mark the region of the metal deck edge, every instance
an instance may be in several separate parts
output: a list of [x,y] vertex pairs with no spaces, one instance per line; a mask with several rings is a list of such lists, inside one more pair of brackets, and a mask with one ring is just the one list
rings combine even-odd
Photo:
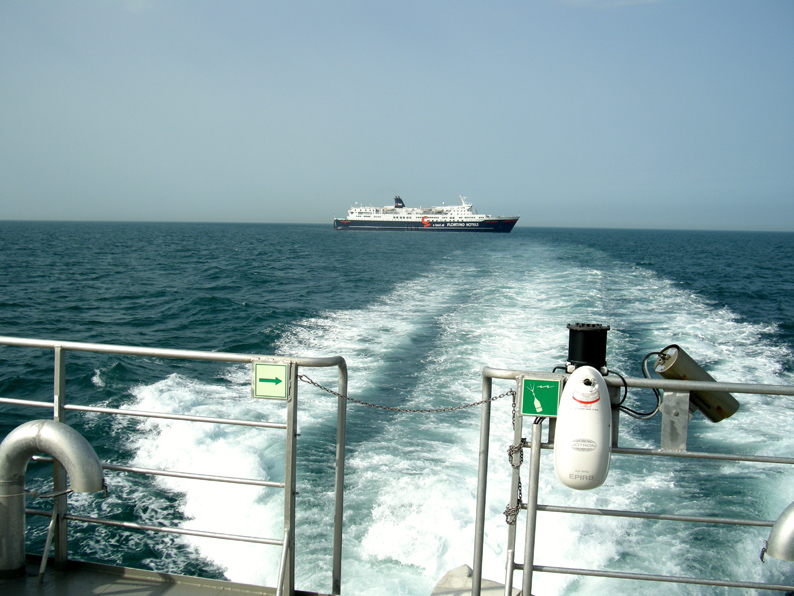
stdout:
[[[64,570],[54,570],[54,561],[50,557],[45,574],[45,584],[59,583],[59,579],[66,579],[69,575],[86,574],[105,577],[110,580],[141,581],[152,585],[167,586],[179,586],[189,590],[194,587],[197,591],[214,591],[219,594],[239,595],[275,596],[277,592],[275,588],[215,579],[203,578],[96,563],[70,560]],[[41,560],[41,556],[26,554],[28,574],[25,588],[19,584],[19,580],[0,580],[0,592],[3,592],[3,584],[10,588],[12,582],[26,594],[41,591],[35,589],[36,577]],[[332,596],[329,594],[309,591],[295,590],[295,596]]]

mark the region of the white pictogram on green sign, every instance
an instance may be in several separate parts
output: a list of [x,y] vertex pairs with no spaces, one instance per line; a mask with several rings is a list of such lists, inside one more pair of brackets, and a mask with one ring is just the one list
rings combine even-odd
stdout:
[[519,377],[519,388],[521,396],[521,414],[528,416],[556,417],[559,399],[561,392],[563,376],[550,374],[541,376]]

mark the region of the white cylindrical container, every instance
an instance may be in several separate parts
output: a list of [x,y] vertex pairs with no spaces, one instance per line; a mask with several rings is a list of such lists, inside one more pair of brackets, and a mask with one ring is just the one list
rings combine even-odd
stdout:
[[611,403],[607,386],[601,374],[594,367],[583,366],[576,369],[568,379],[560,400],[555,431],[554,460],[555,473],[559,481],[571,488],[582,490],[594,489],[604,483],[609,470],[611,451]]

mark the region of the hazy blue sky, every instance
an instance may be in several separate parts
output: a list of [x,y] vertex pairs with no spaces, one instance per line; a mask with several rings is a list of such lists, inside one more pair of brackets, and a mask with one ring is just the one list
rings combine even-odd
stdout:
[[381,206],[399,193],[409,206],[426,206],[467,196],[481,213],[522,214],[521,225],[779,230],[794,231],[794,2],[710,0],[611,1],[494,0],[478,2],[438,0],[302,1],[102,0],[70,1],[2,0],[0,14],[0,219],[304,222],[329,224],[355,201]]

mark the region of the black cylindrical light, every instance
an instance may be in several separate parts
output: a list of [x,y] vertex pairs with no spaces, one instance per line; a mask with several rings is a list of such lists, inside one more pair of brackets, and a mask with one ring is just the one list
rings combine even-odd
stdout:
[[569,332],[568,362],[575,368],[586,365],[591,366],[599,370],[606,368],[606,357],[607,335],[610,326],[606,325],[585,323],[567,324]]

